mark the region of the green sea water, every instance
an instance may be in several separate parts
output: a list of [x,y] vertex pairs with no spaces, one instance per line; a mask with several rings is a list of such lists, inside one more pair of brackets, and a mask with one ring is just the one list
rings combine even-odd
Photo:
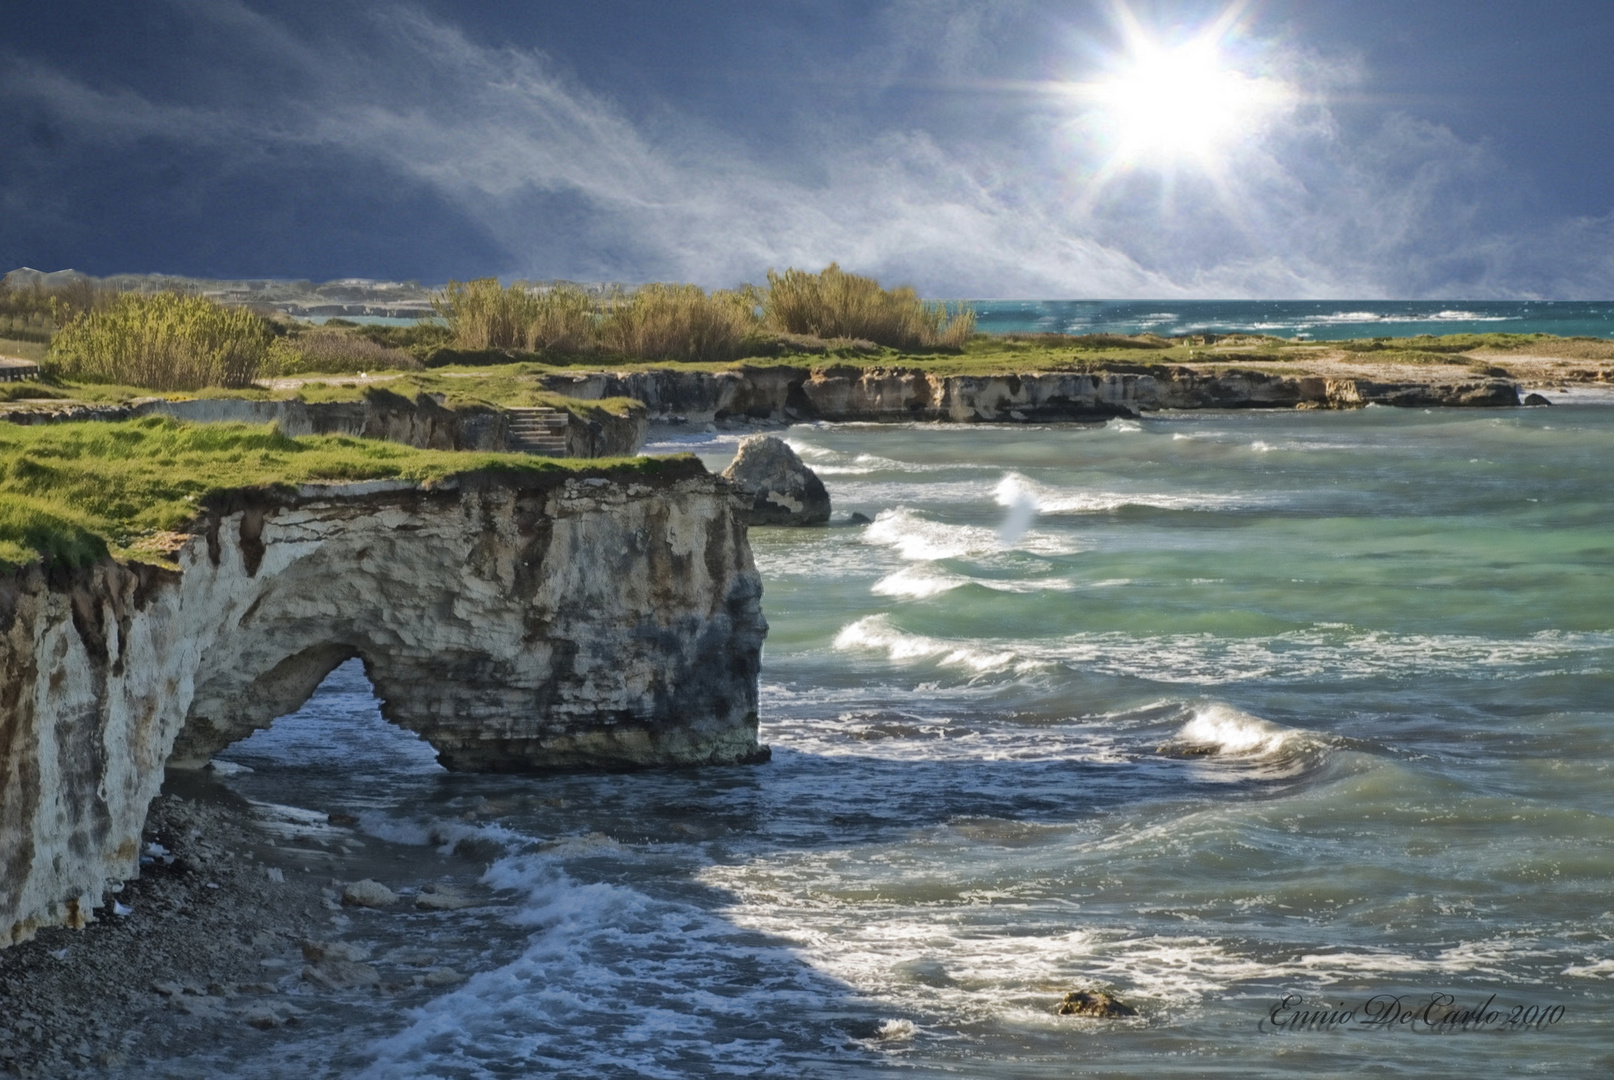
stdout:
[[[762,733],[775,755],[766,766],[627,777],[450,777],[379,720],[359,672],[344,668],[302,712],[234,749],[242,793],[323,807],[351,803],[374,834],[425,843],[451,822],[497,848],[486,876],[504,906],[431,924],[439,950],[481,973],[409,1013],[374,1012],[341,1032],[313,1023],[281,1047],[302,1075],[517,1076],[1595,1076],[1614,1070],[1614,409],[1183,413],[1090,426],[800,425],[785,434],[829,485],[839,522],[826,529],[752,531],[770,630],[762,671]],[[1067,990],[1105,989],[1138,1010],[1136,1019],[1097,1021],[1055,1014]],[[720,468],[734,439],[714,434],[681,441]],[[1466,1028],[1426,1008],[1433,997],[1480,1011]],[[1333,1019],[1295,1029],[1300,1007]]]

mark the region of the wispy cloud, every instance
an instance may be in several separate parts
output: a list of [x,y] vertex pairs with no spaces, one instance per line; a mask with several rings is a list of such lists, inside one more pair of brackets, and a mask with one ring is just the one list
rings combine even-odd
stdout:
[[[1509,195],[1486,149],[1392,111],[1364,133],[1346,134],[1328,107],[1326,91],[1351,79],[1351,65],[1275,45],[1269,60],[1321,89],[1281,124],[1242,144],[1218,176],[1140,174],[1111,179],[1096,197],[1090,187],[1097,166],[1054,103],[1027,95],[1013,124],[991,131],[881,122],[875,109],[842,126],[831,116],[796,134],[789,153],[763,153],[667,104],[636,111],[583,84],[542,51],[480,44],[460,29],[408,8],[381,9],[358,42],[305,37],[237,3],[188,5],[257,66],[282,73],[273,96],[161,101],[126,88],[95,87],[22,59],[0,77],[0,96],[47,110],[53,122],[111,146],[155,138],[210,147],[223,168],[287,147],[341,154],[384,184],[398,177],[429,186],[508,252],[502,275],[694,280],[714,286],[758,279],[767,266],[841,264],[918,285],[931,295],[1156,296],[1606,295],[1614,291],[1611,220],[1561,222],[1525,238],[1496,223]],[[962,84],[978,75],[984,16],[974,6],[904,2],[888,10],[887,72],[921,63]],[[1007,17],[1031,18],[1008,6],[994,16],[998,33]]]

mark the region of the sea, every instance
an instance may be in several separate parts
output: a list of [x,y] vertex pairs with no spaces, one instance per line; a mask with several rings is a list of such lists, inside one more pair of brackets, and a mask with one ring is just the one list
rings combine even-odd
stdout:
[[[339,668],[303,708],[220,755],[243,768],[225,782],[259,804],[356,815],[363,835],[437,858],[451,851],[489,902],[460,912],[354,914],[349,933],[391,934],[469,976],[461,983],[394,1003],[372,991],[271,1034],[252,1032],[153,1068],[159,1076],[558,1077],[1430,1077],[1609,1076],[1614,1061],[1614,407],[1563,405],[1511,410],[1196,411],[1069,425],[803,424],[781,432],[829,486],[836,514],[829,527],[751,531],[770,629],[761,670],[761,737],[774,751],[767,765],[616,775],[525,777],[448,774],[421,740],[386,723],[357,662]],[[739,435],[696,431],[646,448],[697,453],[713,470],[729,463]],[[1137,1015],[1105,1020],[1057,1014],[1068,992],[1108,992]]]
[[[1071,300],[964,300],[977,314],[977,329],[985,333],[1144,334],[1167,336],[1245,333],[1315,341],[1464,333],[1550,334],[1565,337],[1614,337],[1614,302],[1556,301],[1381,301]],[[377,325],[408,326],[419,320],[371,316],[347,316],[348,321]],[[329,317],[316,315],[307,321],[323,324]]]
[[1313,341],[1465,333],[1551,334],[1564,337],[1614,337],[1614,302],[1549,301],[1277,301],[1178,300],[1174,301],[987,300],[967,302],[976,311],[978,330],[989,333],[1136,334],[1182,335],[1251,333]]

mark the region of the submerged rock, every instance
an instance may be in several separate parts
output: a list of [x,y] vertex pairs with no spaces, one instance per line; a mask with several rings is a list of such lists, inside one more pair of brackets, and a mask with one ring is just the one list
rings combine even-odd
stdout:
[[377,908],[389,906],[396,902],[398,897],[390,888],[372,879],[365,879],[347,885],[342,892],[342,902],[347,905],[371,908]]
[[474,906],[479,902],[475,899],[467,896],[451,885],[441,884],[428,884],[422,888],[415,900],[415,907],[424,910],[454,910]]
[[1070,1015],[1100,1018],[1120,1018],[1137,1016],[1136,1010],[1107,993],[1100,991],[1074,991],[1066,994],[1057,1011],[1059,1015]]
[[828,522],[831,511],[829,496],[822,482],[784,441],[774,436],[758,435],[744,440],[734,461],[723,474],[735,487],[748,505],[743,514],[749,525],[814,525]]

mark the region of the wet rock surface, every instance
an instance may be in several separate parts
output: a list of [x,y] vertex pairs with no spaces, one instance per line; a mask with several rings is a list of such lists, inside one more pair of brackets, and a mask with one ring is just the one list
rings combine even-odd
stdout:
[[744,517],[749,525],[815,525],[827,522],[831,514],[830,499],[824,484],[783,440],[771,435],[754,435],[741,442],[736,458],[723,474],[745,502]]
[[[202,778],[185,778],[154,801],[143,841],[141,873],[114,895],[121,916],[109,905],[83,930],[43,929],[33,941],[0,951],[0,1075],[47,1077],[148,1074],[144,1067],[247,1037],[267,1039],[266,1050],[285,1031],[346,1024],[425,1000],[461,982],[476,956],[447,956],[388,944],[416,937],[402,902],[394,909],[345,909],[338,898],[351,881],[366,881],[408,894],[428,886],[472,904],[489,904],[491,897],[471,882],[481,865],[439,855],[431,849],[398,847],[339,828],[315,828],[243,801]],[[467,879],[451,883],[431,880],[447,872]]]
[[1137,1016],[1136,1010],[1106,992],[1098,991],[1074,991],[1066,994],[1057,1011],[1058,1015],[1100,1018],[1121,1018]]

